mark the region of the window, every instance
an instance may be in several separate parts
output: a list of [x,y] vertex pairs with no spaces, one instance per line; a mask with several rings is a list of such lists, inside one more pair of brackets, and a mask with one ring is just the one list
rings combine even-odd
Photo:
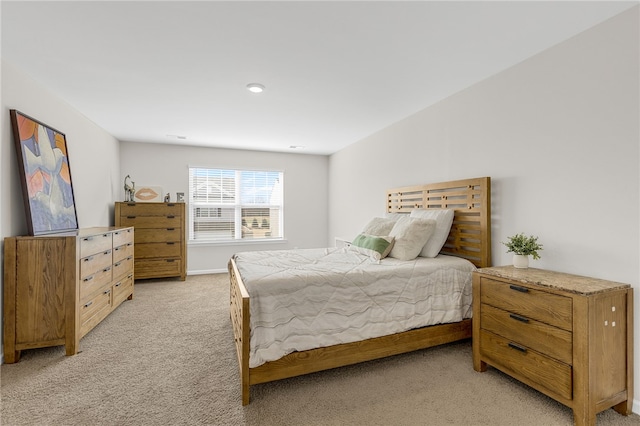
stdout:
[[275,239],[283,239],[283,173],[275,171],[254,171],[219,169],[197,168],[189,167],[189,241],[217,241]]

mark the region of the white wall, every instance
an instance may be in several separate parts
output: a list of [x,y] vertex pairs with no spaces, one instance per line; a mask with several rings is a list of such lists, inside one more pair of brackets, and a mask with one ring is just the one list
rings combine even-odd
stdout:
[[[326,247],[328,230],[327,211],[328,189],[328,156],[321,156],[207,148],[201,147],[121,142],[121,181],[127,175],[131,176],[137,187],[150,185],[163,187],[163,193],[169,192],[172,200],[175,200],[176,192],[184,192],[187,200],[188,188],[188,166],[265,170],[268,169],[284,171],[284,222],[285,242],[230,244],[212,244],[192,243],[187,246],[187,274],[226,271],[227,262],[233,254],[240,251],[278,249]],[[124,200],[124,191],[120,190],[119,200]]]
[[[639,208],[640,204],[639,145],[639,7],[635,8],[616,17],[397,123],[331,156],[329,195],[330,236],[354,236],[372,216],[384,213],[384,189],[398,186],[485,176],[492,177],[492,252],[494,265],[509,264],[511,260],[500,241],[517,232],[538,235],[544,246],[541,260],[533,262],[531,266],[630,283],[635,289],[635,330],[640,332],[640,267]],[[640,368],[635,368],[635,394],[640,396]],[[635,350],[635,365],[640,367],[640,350]],[[640,412],[637,402],[633,411]]]
[[10,118],[9,109],[16,109],[58,130],[66,135],[68,152],[79,227],[106,226],[110,225],[110,209],[118,193],[119,181],[119,145],[118,141],[74,109],[19,70],[2,60],[1,69],[1,97],[0,125],[2,142],[0,148],[0,230],[2,241],[8,236],[27,235],[28,231]]

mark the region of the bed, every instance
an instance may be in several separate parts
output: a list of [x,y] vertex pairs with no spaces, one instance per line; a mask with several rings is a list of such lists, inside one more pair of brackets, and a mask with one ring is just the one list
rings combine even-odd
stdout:
[[[422,326],[410,325],[406,331],[393,331],[388,334],[292,352],[282,356],[276,354],[257,362],[251,348],[252,336],[251,294],[256,297],[254,281],[261,271],[249,273],[243,262],[246,258],[259,265],[266,265],[268,255],[262,252],[231,257],[228,265],[230,277],[230,312],[241,377],[242,405],[250,403],[250,386],[413,351],[472,337],[470,315],[455,315],[438,318],[436,325]],[[477,178],[397,188],[386,191],[386,212],[390,215],[410,215],[413,210],[444,209],[453,210],[453,221],[445,242],[437,257],[455,265],[455,258],[465,259],[471,268],[491,266],[491,247],[490,204],[491,189],[489,177]],[[336,261],[344,263],[354,262],[359,264],[346,266],[344,271],[357,271],[357,275],[371,275],[370,268],[375,268],[375,262],[365,262],[357,259],[346,249],[308,249],[299,251],[284,251],[279,270],[299,257],[306,258],[305,262],[316,264],[324,262],[311,257],[316,256],[329,259],[335,274],[341,275],[340,265],[336,266]],[[392,264],[401,264],[410,269],[421,267],[422,262],[419,258],[415,264],[384,259],[376,264],[390,268]],[[265,267],[263,276],[277,277],[272,266]],[[306,290],[301,280],[292,284],[298,286],[300,292]],[[254,298],[254,309],[258,306],[261,299]],[[303,295],[300,300],[309,298],[309,295]],[[380,285],[372,281],[371,286]],[[323,274],[316,270],[314,274]]]

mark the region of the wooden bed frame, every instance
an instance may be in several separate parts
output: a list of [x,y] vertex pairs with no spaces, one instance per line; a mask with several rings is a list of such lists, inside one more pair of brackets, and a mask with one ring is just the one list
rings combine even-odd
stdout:
[[[243,406],[249,404],[251,385],[283,379],[422,349],[472,337],[471,318],[459,322],[429,326],[391,335],[350,343],[291,353],[280,359],[266,363],[254,368],[249,368],[250,338],[250,297],[238,271],[235,260],[231,259],[228,264],[230,276],[230,312],[240,370]],[[387,190],[387,213],[409,213],[414,209],[455,209],[454,220],[450,233],[441,253],[466,258],[478,267],[491,266],[490,187],[490,177],[478,178],[399,188]]]

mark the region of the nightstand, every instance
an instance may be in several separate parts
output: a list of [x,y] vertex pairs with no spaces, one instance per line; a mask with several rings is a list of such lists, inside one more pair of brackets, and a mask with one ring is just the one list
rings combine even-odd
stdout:
[[633,401],[633,289],[627,284],[532,268],[522,269],[506,266],[480,269],[473,273],[473,362],[475,371],[486,371],[488,365],[496,368],[571,408],[576,425],[594,425],[597,413],[612,407],[621,414],[630,415]]
[[345,238],[339,237],[335,237],[335,247],[340,248],[344,247],[348,247],[351,245],[351,241]]

